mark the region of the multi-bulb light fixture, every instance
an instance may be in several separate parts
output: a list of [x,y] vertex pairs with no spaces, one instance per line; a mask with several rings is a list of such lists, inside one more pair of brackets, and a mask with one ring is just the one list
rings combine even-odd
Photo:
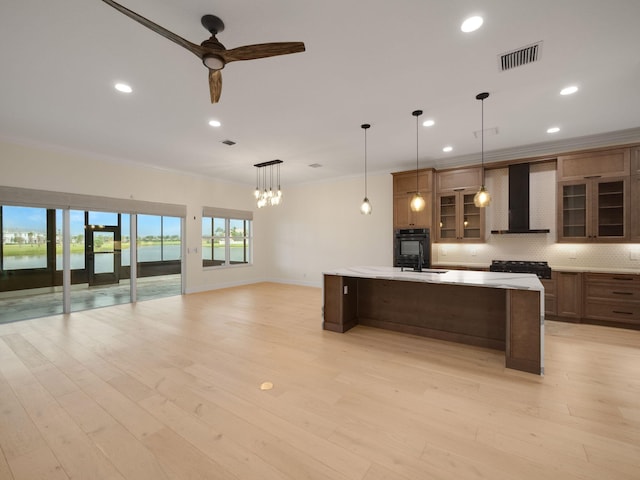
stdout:
[[[257,207],[260,208],[270,205],[276,206],[282,202],[282,193],[280,185],[280,165],[284,161],[276,159],[269,161],[255,164],[256,170],[256,188],[254,192],[254,196],[257,202]],[[277,190],[273,190],[274,178],[274,166],[277,166],[275,171]],[[269,178],[267,180],[267,174]]]

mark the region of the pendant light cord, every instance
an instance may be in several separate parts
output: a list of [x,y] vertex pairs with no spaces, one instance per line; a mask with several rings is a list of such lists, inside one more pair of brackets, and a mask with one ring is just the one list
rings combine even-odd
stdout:
[[484,159],[484,97],[481,101],[481,157],[482,179],[482,187],[484,187],[485,183]]
[[364,131],[364,135],[365,141],[364,150],[365,156],[364,154],[365,166],[365,194],[365,198],[367,198],[367,147],[367,130],[365,127]]
[[419,153],[419,143],[418,139],[419,135],[419,129],[418,122],[419,124],[418,115],[416,115],[416,193],[420,192],[419,191],[419,186],[418,171],[419,167],[418,163]]

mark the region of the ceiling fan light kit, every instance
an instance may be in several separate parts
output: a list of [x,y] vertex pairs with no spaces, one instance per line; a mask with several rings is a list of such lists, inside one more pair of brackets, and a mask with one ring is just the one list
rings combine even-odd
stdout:
[[222,81],[220,70],[224,68],[226,64],[235,61],[250,60],[296,53],[305,52],[305,46],[303,42],[282,42],[248,45],[228,50],[217,40],[216,35],[224,30],[224,23],[220,18],[214,15],[206,15],[201,18],[202,25],[211,33],[211,37],[198,45],[187,40],[159,25],[134,12],[112,0],[104,0],[102,1],[137,22],[188,50],[200,58],[203,63],[209,70],[209,83],[211,103],[218,103],[221,95]]

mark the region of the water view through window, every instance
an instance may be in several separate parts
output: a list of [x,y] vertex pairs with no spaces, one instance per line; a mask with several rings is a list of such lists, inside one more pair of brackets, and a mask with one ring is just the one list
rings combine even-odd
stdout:
[[[63,313],[63,259],[63,249],[66,241],[70,250],[70,303],[65,307],[69,312],[172,295],[182,294],[182,218],[157,215],[136,215],[137,238],[131,239],[131,215],[123,213],[69,210],[70,236],[64,239],[64,209],[23,206],[0,205],[0,231],[2,235],[0,249],[0,323]],[[137,247],[137,269],[130,269],[130,253],[133,244]]]

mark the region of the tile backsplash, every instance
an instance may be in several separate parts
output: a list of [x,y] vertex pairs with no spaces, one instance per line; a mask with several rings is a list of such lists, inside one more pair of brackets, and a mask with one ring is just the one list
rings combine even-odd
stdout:
[[494,260],[512,260],[547,261],[553,269],[566,269],[640,272],[640,244],[576,244],[556,243],[556,177],[555,162],[530,164],[530,229],[549,229],[551,233],[505,234],[490,234],[491,230],[504,230],[508,228],[508,168],[486,170],[486,186],[492,196],[492,201],[486,212],[486,244],[432,244],[432,258],[434,264],[462,265],[480,267],[486,267]]

